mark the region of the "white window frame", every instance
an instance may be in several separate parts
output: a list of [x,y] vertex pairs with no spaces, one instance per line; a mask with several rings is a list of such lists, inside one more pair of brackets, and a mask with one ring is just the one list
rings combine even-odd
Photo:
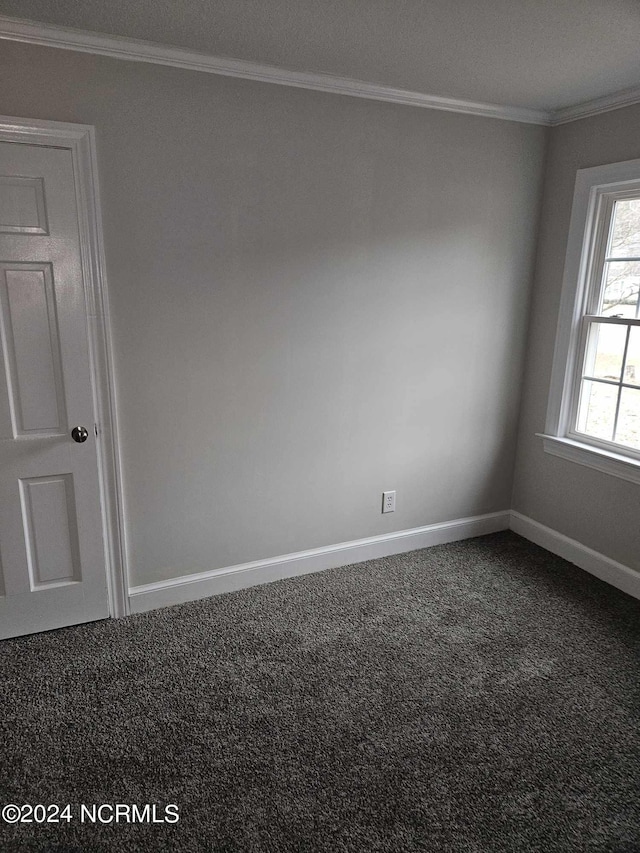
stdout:
[[[621,198],[640,195],[640,159],[581,170],[577,173],[568,239],[545,432],[539,434],[546,452],[636,483],[640,483],[640,451],[579,433],[573,427],[576,421],[588,327],[597,310],[596,301],[601,287],[600,276],[606,250],[614,202]],[[640,326],[640,320],[625,322]]]

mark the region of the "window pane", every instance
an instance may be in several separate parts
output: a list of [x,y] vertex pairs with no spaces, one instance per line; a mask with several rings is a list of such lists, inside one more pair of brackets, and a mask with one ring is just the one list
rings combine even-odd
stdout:
[[615,441],[640,450],[640,389],[635,389],[623,388],[621,392],[621,397]]
[[619,381],[621,376],[627,331],[627,326],[593,322],[590,326],[583,375],[604,379]]
[[612,226],[608,256],[613,257],[640,257],[640,199],[616,200],[614,207]]
[[623,380],[626,383],[632,384],[640,386],[640,327],[634,325],[631,329]]
[[599,312],[605,316],[621,316],[627,318],[635,318],[640,290],[640,262],[624,261],[610,261],[605,264],[603,279],[603,294],[601,308]]
[[612,440],[618,391],[618,386],[584,380],[581,389],[577,430],[591,436],[608,440]]

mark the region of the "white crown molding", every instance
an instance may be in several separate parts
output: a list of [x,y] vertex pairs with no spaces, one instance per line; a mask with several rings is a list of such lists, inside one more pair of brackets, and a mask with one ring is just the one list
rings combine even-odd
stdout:
[[430,109],[460,113],[518,122],[547,125],[551,122],[551,113],[539,110],[482,103],[421,93],[364,81],[322,73],[297,71],[243,60],[212,56],[205,53],[152,42],[116,36],[92,33],[87,31],[9,17],[0,15],[0,39],[89,53],[126,60],[164,65],[190,70],[275,84]]
[[219,57],[200,52],[138,39],[109,35],[0,15],[0,39],[94,54],[131,61],[143,62],[232,77],[410,106],[548,126],[556,126],[640,103],[640,87],[625,90],[568,107],[550,111],[470,101],[396,88],[380,84],[318,72],[307,72],[225,57]]
[[615,93],[552,112],[550,124],[555,126],[604,113],[624,107],[640,103],[640,86]]
[[264,583],[364,561],[470,538],[508,529],[510,522],[510,512],[506,510],[391,533],[223,568],[133,587],[129,588],[130,612],[136,613],[195,600]]

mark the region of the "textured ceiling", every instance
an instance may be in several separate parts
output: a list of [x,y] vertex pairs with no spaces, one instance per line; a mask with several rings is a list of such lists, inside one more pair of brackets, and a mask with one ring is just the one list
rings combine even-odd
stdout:
[[0,14],[191,48],[213,54],[279,65],[298,70],[327,72],[440,96],[532,108],[557,109],[640,85],[640,0],[0,0]]

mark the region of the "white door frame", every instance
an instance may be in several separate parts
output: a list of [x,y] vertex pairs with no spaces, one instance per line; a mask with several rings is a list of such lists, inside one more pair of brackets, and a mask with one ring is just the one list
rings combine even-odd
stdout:
[[110,616],[115,617],[126,616],[129,612],[125,533],[122,496],[121,463],[119,452],[110,325],[100,203],[94,126],[0,116],[0,141],[69,149],[72,157],[78,218],[92,387],[98,462],[98,470]]

